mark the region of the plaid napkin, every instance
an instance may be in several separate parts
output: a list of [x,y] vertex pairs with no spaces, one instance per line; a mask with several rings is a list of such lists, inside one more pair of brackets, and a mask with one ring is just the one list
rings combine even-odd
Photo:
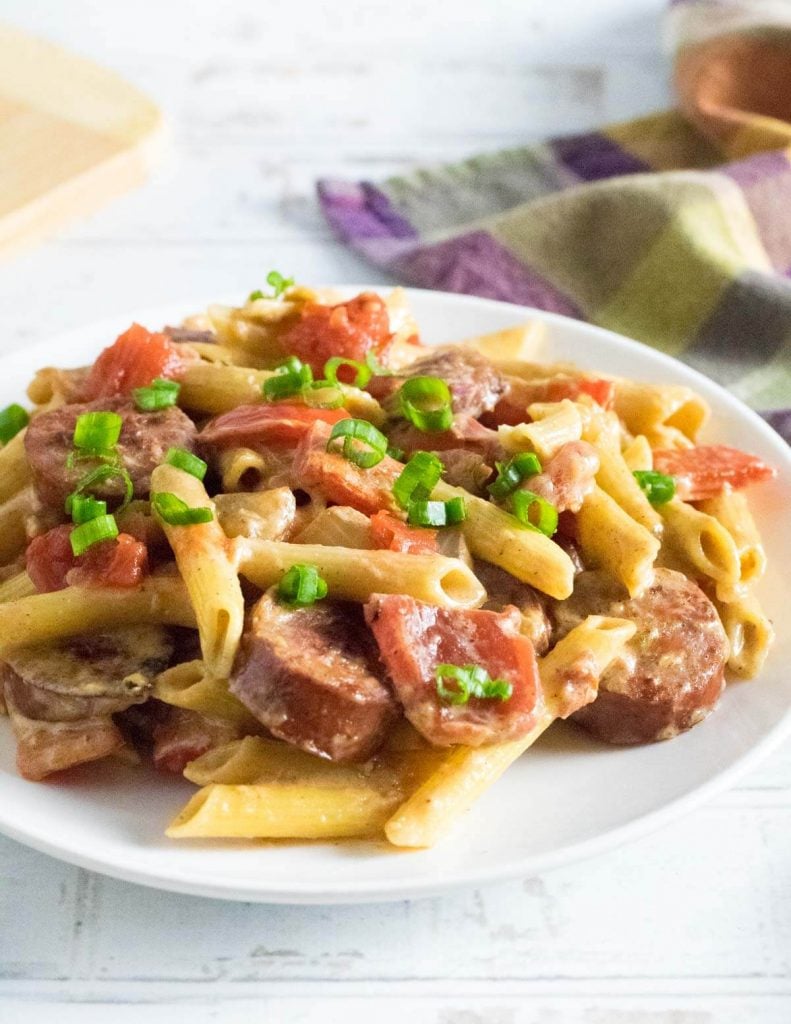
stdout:
[[581,134],[418,171],[380,184],[322,181],[317,188],[325,216],[343,241],[404,281],[429,288],[480,295],[556,311],[622,332],[678,357],[712,377],[755,408],[791,443],[791,2],[787,0],[675,0],[667,14],[667,36],[674,55],[679,109]]

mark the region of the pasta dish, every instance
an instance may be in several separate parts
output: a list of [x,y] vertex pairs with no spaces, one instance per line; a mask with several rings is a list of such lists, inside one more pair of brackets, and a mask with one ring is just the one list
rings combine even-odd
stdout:
[[702,722],[716,707],[728,679],[758,674],[774,634],[754,592],[767,563],[746,494],[776,472],[755,455],[697,439],[709,413],[704,400],[686,386],[643,383],[537,359],[543,324],[534,321],[440,347],[424,346],[402,290],[353,297],[302,287],[274,272],[240,307],[218,306],[155,333],[135,323],[86,367],[38,369],[28,388],[29,407],[14,403],[0,412],[0,703],[16,739],[18,772],[28,780],[57,782],[63,772],[107,758],[183,775],[199,788],[165,831],[172,839],[322,839],[381,836],[397,847],[429,847],[557,719],[570,719],[602,744],[632,745],[670,739]]

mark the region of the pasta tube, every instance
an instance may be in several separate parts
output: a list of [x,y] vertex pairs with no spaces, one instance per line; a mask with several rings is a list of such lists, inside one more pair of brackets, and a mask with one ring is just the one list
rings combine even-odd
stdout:
[[511,364],[523,364],[535,359],[544,341],[546,333],[545,325],[540,321],[528,321],[523,324],[500,330],[495,332],[466,339],[459,344],[466,348],[471,348],[479,352],[500,368],[509,373]]
[[36,594],[36,588],[27,573],[23,571],[12,576],[0,583],[0,602],[13,601]]
[[691,441],[695,440],[700,430],[709,418],[710,410],[706,401],[686,386],[676,385],[659,385],[622,379],[615,381],[615,410],[632,434],[645,434],[650,436],[651,432],[661,427],[674,428],[684,437]]
[[33,506],[34,499],[32,487],[25,487],[0,505],[0,564],[10,562],[25,548],[27,540],[26,522]]
[[596,477],[597,484],[629,515],[653,535],[661,535],[662,521],[660,514],[651,505],[619,450],[609,446],[596,446],[600,464]]
[[670,549],[684,558],[697,570],[717,582],[718,592],[729,593],[738,584],[741,572],[738,552],[734,540],[722,524],[713,517],[674,497],[674,499],[658,507],[664,521],[664,538]]
[[[244,601],[235,566],[230,556],[230,542],[214,517],[210,522],[190,525],[173,525],[163,522],[163,528],[171,546],[195,611],[204,661],[210,674],[222,679],[229,676],[243,628]],[[203,485],[197,478],[169,464],[162,464],[152,472],[151,493],[172,493],[191,507],[214,507]]]
[[201,713],[209,717],[222,719],[251,732],[258,732],[261,726],[245,707],[228,691],[227,681],[209,677],[201,660],[196,660],[176,665],[159,674],[154,682],[154,696],[165,703]]
[[632,596],[638,596],[651,582],[654,565],[661,543],[642,525],[631,517],[615,500],[597,485],[590,494],[586,496],[577,517],[580,544],[586,564],[596,568],[603,568],[622,583]]
[[314,544],[295,544],[239,538],[235,541],[240,572],[263,590],[277,583],[291,566],[298,563],[314,564],[327,584],[331,595],[342,599],[365,602],[375,593],[405,594],[426,602],[450,608],[470,608],[479,606],[486,600],[486,592],[469,567],[457,559],[432,554],[421,555],[381,550],[371,551]]
[[697,506],[700,511],[715,518],[727,531],[734,540],[739,559],[739,584],[743,586],[751,585],[762,578],[766,567],[766,554],[744,493],[739,491],[725,491],[719,496],[699,502]]
[[582,438],[582,419],[577,405],[567,399],[557,403],[544,403],[531,405],[529,411],[533,421],[515,426],[499,426],[498,437],[505,449],[511,452],[530,450],[535,451],[543,462],[551,459],[563,445]]
[[728,667],[734,674],[742,678],[752,679],[761,671],[774,638],[774,629],[755,596],[749,592],[726,603],[715,598],[715,604],[730,644]]
[[24,444],[25,429],[18,433],[0,449],[0,502],[5,502],[14,495],[31,482],[31,472],[27,459]]
[[244,536],[265,539],[282,539],[294,524],[296,516],[296,501],[291,490],[287,486],[263,491],[249,493],[243,492],[217,495],[214,500],[221,526],[228,537]]
[[433,496],[442,501],[461,496],[466,503],[467,517],[461,525],[462,532],[471,552],[474,556],[499,566],[519,579],[557,599],[564,599],[570,595],[573,587],[574,567],[565,551],[543,534],[522,527],[515,518],[489,501],[473,496],[463,490],[440,481],[434,489]]
[[204,362],[196,362],[188,365],[182,377],[179,395],[179,404],[190,410],[212,414],[227,412],[239,405],[262,402],[262,383],[272,375],[271,371],[255,369],[245,366],[211,364]]
[[598,679],[635,631],[635,624],[626,620],[590,616],[574,629],[539,663],[545,706],[533,729],[525,737],[505,743],[474,748],[456,747],[449,752],[436,770],[389,819],[385,826],[386,837],[395,845],[405,847],[426,847],[434,845],[472,805],[548,727],[562,709],[570,669],[582,655],[593,675]]
[[354,508],[346,506],[332,506],[322,510],[294,539],[300,544],[318,544],[348,548],[363,549],[372,549],[371,527],[369,518]]

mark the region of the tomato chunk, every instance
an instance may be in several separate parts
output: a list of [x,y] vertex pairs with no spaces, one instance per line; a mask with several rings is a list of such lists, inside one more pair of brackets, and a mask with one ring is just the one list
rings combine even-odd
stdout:
[[[431,743],[441,746],[459,744],[474,746],[517,738],[528,733],[535,723],[543,701],[534,649],[530,640],[519,632],[521,614],[511,605],[502,612],[439,608],[403,595],[375,595],[366,607],[366,619],[374,634],[383,660],[407,718]],[[465,704],[454,704],[443,700],[437,692],[436,669],[442,663],[459,666],[476,665],[486,670],[492,680],[503,679],[512,685],[512,693],[509,699],[471,697]]]
[[350,416],[346,409],[330,409],[312,408],[304,405],[285,403],[256,405],[242,405],[217,417],[208,423],[200,435],[201,441],[219,446],[245,444],[253,442],[281,444],[297,444],[316,422],[333,424]]
[[436,553],[438,550],[436,530],[410,526],[386,511],[379,511],[371,517],[371,535],[375,548],[400,552],[422,554]]
[[325,451],[331,430],[328,424],[316,423],[304,437],[295,455],[292,471],[295,483],[309,491],[314,489],[330,502],[350,506],[368,515],[372,515],[380,510],[396,508],[391,488],[404,466],[387,455],[376,466],[366,469],[360,468],[340,454]]
[[372,293],[364,293],[349,301],[333,306],[307,303],[301,311],[300,319],[281,336],[281,344],[287,354],[297,356],[304,362],[309,364],[315,374],[322,375],[324,365],[329,358],[336,356],[363,361],[367,353],[381,354],[389,344],[391,333],[387,307],[380,297]]
[[28,574],[39,592],[57,591],[68,586],[133,587],[141,583],[148,570],[147,550],[145,544],[126,534],[120,534],[116,539],[104,541],[94,545],[78,558],[73,555],[69,538],[73,527],[65,523],[32,540],[26,551],[26,566]]
[[148,386],[156,377],[175,378],[183,371],[185,361],[178,349],[162,334],[150,332],[139,324],[133,323],[129,329],[118,338],[114,344],[104,349],[94,363],[81,389],[83,400],[89,401],[102,397],[129,394],[134,388]]
[[527,420],[527,407],[534,402],[557,402],[567,399],[575,401],[583,395],[587,395],[605,409],[612,409],[615,396],[615,386],[613,381],[597,378],[578,378],[565,375],[560,375],[550,378],[535,380],[526,380],[511,378],[509,389],[491,412],[482,417],[483,422],[493,425],[517,425]]
[[757,456],[722,445],[712,445],[681,449],[658,450],[653,453],[654,469],[675,477],[678,497],[692,502],[717,496],[727,488],[738,489],[774,478],[778,472]]

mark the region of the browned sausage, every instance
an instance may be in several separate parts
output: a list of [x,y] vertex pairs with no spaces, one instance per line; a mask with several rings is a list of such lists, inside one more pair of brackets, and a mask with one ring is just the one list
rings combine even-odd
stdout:
[[391,694],[382,682],[374,644],[357,607],[326,600],[305,608],[289,609],[268,592],[257,602],[228,688],[272,734],[310,752],[335,760],[365,760],[381,743],[397,709]]
[[521,632],[529,637],[538,655],[545,654],[550,642],[551,624],[545,608],[545,601],[539,593],[501,568],[481,560],[474,560],[473,571],[487,592],[487,600],[483,606],[484,609],[499,612],[510,606],[516,607],[521,614]]
[[728,653],[727,639],[714,607],[698,586],[678,572],[657,568],[652,585],[638,598],[629,598],[617,583],[601,572],[584,572],[577,576],[572,597],[553,606],[557,630],[554,638],[558,640],[591,613],[630,619],[637,624],[637,632],[618,659],[607,670],[600,682],[598,699],[575,714],[573,719],[601,740],[616,744],[636,744],[671,738],[701,722],[715,707],[724,686],[724,668]]
[[[179,408],[173,407],[153,412],[139,412],[124,397],[101,399],[90,403],[66,405],[34,417],[25,434],[25,446],[37,494],[42,502],[49,507],[62,509],[65,500],[88,470],[97,465],[90,461],[78,462],[70,469],[66,462],[73,449],[73,434],[78,415],[90,411],[116,411],[123,417],[123,424],[117,448],[124,466],[133,481],[135,497],[146,497],[149,491],[151,471],[162,461],[171,446],[193,450],[196,434],[195,425]],[[114,498],[123,494],[123,483],[115,476],[93,487],[90,491],[99,498]]]

